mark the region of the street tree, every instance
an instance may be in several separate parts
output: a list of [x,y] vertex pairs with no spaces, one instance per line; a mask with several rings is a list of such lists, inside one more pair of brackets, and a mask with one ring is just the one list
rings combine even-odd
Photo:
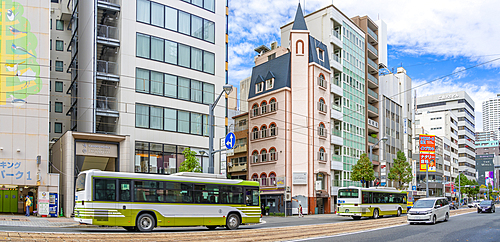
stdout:
[[182,152],[185,158],[184,162],[182,162],[180,167],[179,170],[181,172],[196,172],[201,173],[202,171],[198,158],[196,156],[196,152],[191,150],[187,148]]
[[471,181],[469,181],[471,187],[466,190],[466,193],[468,197],[475,197],[479,192],[480,187],[477,181],[473,180]]
[[398,151],[396,159],[394,159],[394,162],[388,174],[388,179],[389,179],[396,182],[398,190],[399,189],[403,189],[403,190],[407,188],[407,184],[411,182],[412,180],[412,169],[410,163],[406,161],[406,157],[404,153],[402,151]]
[[460,189],[461,197],[464,198],[464,194],[467,194],[467,191],[470,189],[463,186],[468,185],[470,185],[470,182],[464,174],[460,173],[455,183],[456,185],[460,184],[461,188]]
[[375,180],[374,170],[373,169],[373,165],[369,159],[366,154],[362,154],[360,158],[354,166],[353,171],[351,175],[351,180],[356,181],[360,181],[364,186],[366,182],[366,187],[368,187],[369,182]]

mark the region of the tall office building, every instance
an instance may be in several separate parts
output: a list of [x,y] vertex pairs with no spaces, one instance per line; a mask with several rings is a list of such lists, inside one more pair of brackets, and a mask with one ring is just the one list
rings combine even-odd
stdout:
[[248,104],[248,100],[249,88],[251,77],[248,77],[240,81],[239,88],[239,101],[240,109],[241,113],[247,112],[249,111]]
[[494,98],[490,98],[489,100],[485,101],[482,104],[483,122],[483,131],[488,132],[493,132],[493,136],[489,138],[491,138],[491,140],[500,140],[500,94],[496,94],[498,95]]
[[381,147],[380,158],[381,162],[381,166],[385,168],[381,172],[381,183],[386,182],[386,176],[396,157],[397,151],[402,151],[407,158],[407,161],[410,161],[412,157],[412,130],[413,110],[411,90],[411,78],[407,75],[406,70],[402,67],[398,67],[396,73],[386,73],[380,76],[380,110],[379,114],[382,118],[380,124],[380,138],[385,137],[389,138]]
[[477,132],[476,133],[476,144],[477,142],[488,141],[492,141],[496,140],[496,133],[493,131],[479,131]]
[[[458,118],[458,141],[459,171],[466,175],[468,179],[476,179],[475,158],[475,125],[474,102],[465,91],[460,91],[458,92],[454,92],[427,96],[419,97],[417,95],[417,106],[416,115],[427,113],[436,113],[450,111]],[[446,127],[440,126],[434,126],[435,130],[443,129]],[[434,131],[431,129],[426,127],[427,130]],[[416,123],[415,127],[420,127]]]
[[[372,112],[372,115],[378,115],[378,111],[367,111],[366,85],[376,87],[378,82],[366,81],[366,74],[365,39],[366,33],[353,21],[333,5],[331,5],[306,15],[305,19],[311,35],[327,45],[331,75],[330,92],[330,137],[331,181],[332,187],[330,193],[332,197],[332,211],[334,210],[338,188],[344,186],[361,186],[360,182],[350,180],[352,167],[356,164],[362,154],[366,152],[366,118],[367,112]],[[289,23],[281,27],[281,46],[289,46],[288,38],[293,23]],[[377,66],[369,66],[377,70]],[[376,107],[372,106],[371,110],[376,110]],[[377,38],[371,35],[372,40]]]

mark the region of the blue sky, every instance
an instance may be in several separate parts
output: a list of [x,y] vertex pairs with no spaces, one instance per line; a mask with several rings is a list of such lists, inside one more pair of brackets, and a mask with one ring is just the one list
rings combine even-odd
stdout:
[[[427,0],[414,1],[382,0],[376,1],[306,0],[305,5],[306,14],[326,6],[332,3],[346,15],[350,17],[367,15],[374,20],[381,19],[386,22],[388,33],[388,68],[403,66],[413,81],[413,87],[418,86],[417,95],[422,96],[453,91],[465,90],[475,100],[476,114],[476,131],[482,130],[481,103],[489,98],[493,98],[500,90],[499,80],[500,60],[468,70],[463,70],[500,57],[500,46],[497,42],[500,38],[500,27],[496,20],[500,6],[500,2],[492,0],[475,1],[469,0],[446,0],[435,1]],[[229,25],[229,83],[238,86],[240,80],[251,75],[251,69],[254,65],[255,48],[263,44],[268,46],[276,40],[280,45],[280,27],[293,19],[299,1],[279,0],[230,0],[229,5],[230,12]],[[426,85],[422,84],[455,72],[455,74]],[[303,8],[305,0],[300,0]]]

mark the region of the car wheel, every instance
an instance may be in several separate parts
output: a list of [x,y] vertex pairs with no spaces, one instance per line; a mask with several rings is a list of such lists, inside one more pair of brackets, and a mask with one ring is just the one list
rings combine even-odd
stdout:
[[218,226],[205,226],[210,230],[215,230],[217,227]]
[[379,211],[376,207],[373,212],[373,219],[378,219],[379,217]]
[[355,220],[360,220],[361,218],[361,216],[353,216],[352,218]]
[[449,214],[447,213],[446,212],[444,221],[447,222],[449,219]]
[[435,214],[432,218],[432,224],[436,224],[436,216]]
[[481,213],[480,209],[479,211],[478,209],[477,213]]
[[239,217],[235,214],[230,214],[227,218],[226,224],[226,228],[230,230],[234,230],[238,228],[240,223]]
[[145,213],[143,214],[142,214],[138,217],[136,225],[138,231],[143,232],[149,232],[153,230],[155,226],[155,220],[152,215]]
[[402,212],[400,207],[399,209],[398,207],[397,213],[397,217],[400,217]]

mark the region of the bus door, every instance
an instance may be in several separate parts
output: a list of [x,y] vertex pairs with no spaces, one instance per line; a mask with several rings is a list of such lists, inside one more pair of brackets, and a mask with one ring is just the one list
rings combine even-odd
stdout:
[[96,224],[99,225],[115,226],[116,216],[119,215],[115,212],[117,208],[117,185],[118,183],[116,179],[100,178],[94,178],[94,199],[93,208]]
[[132,206],[131,208],[132,191],[132,187],[131,180],[119,180],[118,183],[118,201],[116,209],[120,213],[126,217],[117,217],[116,220],[116,224],[122,226],[127,226],[128,223],[131,227],[134,223],[133,219],[134,220],[131,216]]

